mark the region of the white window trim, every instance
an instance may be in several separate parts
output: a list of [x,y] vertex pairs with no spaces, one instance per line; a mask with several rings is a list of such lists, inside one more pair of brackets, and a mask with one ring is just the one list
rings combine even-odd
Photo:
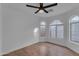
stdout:
[[[71,42],[71,43],[79,45],[79,42],[72,41],[71,38],[71,24],[70,20],[77,15],[73,15],[75,16],[71,16],[69,20],[69,42]],[[79,22],[71,22],[74,23],[79,23]]]

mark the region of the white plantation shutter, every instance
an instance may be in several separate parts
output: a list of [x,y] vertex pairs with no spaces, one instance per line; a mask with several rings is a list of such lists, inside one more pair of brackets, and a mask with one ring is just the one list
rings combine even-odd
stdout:
[[64,27],[62,23],[58,20],[55,20],[52,24],[51,23],[49,28],[50,30],[50,37],[53,38],[63,39],[64,37],[64,33],[63,35],[64,31],[64,28],[62,27]]
[[40,35],[41,37],[45,37],[46,35],[46,29],[44,25],[41,25],[40,28]]
[[70,26],[72,26],[71,29],[71,33],[72,31],[71,37],[72,41],[79,41],[79,23],[75,23]]
[[40,37],[46,37],[47,32],[46,31],[46,23],[44,21],[40,23]]
[[79,42],[79,17],[77,16],[76,16],[72,18],[70,22],[70,40],[75,42]]
[[51,38],[56,38],[56,26],[51,26],[50,31]]
[[57,26],[57,38],[61,38],[62,39],[64,34],[62,33],[64,33],[63,26],[64,25],[59,25],[61,26]]

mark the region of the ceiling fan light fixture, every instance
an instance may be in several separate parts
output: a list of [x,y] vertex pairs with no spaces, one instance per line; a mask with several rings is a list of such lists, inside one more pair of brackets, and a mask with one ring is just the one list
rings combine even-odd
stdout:
[[54,3],[49,5],[43,6],[43,3],[38,4],[40,5],[38,8],[38,6],[26,5],[28,7],[35,8],[39,9],[35,12],[36,15],[39,11],[39,13],[45,13],[43,12],[47,13],[49,12],[45,9],[51,7],[58,5],[56,4],[58,3]]

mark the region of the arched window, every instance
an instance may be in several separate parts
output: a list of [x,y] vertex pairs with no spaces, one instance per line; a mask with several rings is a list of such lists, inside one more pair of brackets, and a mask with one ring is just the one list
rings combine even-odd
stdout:
[[46,22],[42,21],[40,24],[40,37],[45,37],[46,35]]
[[64,31],[63,24],[60,20],[54,20],[50,25],[49,29],[50,33],[50,37],[53,38],[63,39],[64,35],[63,36]]
[[69,27],[70,33],[70,40],[75,42],[79,42],[79,16],[76,16],[72,17],[69,21],[69,23],[70,27],[69,25],[70,29]]

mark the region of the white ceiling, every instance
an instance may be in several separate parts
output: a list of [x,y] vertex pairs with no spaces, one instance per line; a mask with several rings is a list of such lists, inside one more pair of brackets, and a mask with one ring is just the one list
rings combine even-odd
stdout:
[[[46,17],[55,16],[66,12],[78,7],[79,5],[79,3],[58,3],[58,5],[54,7],[49,7],[51,8],[45,9],[49,11],[49,13],[41,13],[43,14],[38,13],[34,16]],[[27,7],[26,8],[26,3],[10,3],[8,4],[2,4],[6,7],[4,8],[11,8],[18,11],[23,12],[27,14],[27,13],[32,14],[38,9]],[[35,3],[28,3],[31,5],[39,6],[39,4]],[[44,5],[49,5],[49,3],[44,3]],[[52,4],[52,3],[51,2],[51,4]]]

